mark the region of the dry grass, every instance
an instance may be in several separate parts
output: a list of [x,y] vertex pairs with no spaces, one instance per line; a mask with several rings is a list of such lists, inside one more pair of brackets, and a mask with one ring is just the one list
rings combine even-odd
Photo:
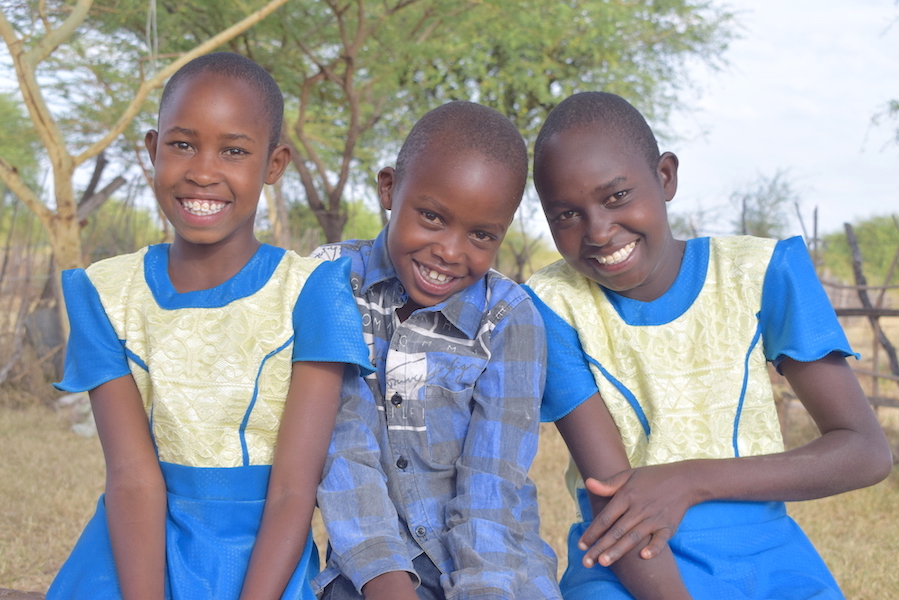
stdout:
[[36,404],[21,409],[10,409],[0,401],[0,487],[0,587],[45,591],[57,570],[68,554],[93,510],[103,486],[104,472],[103,458],[98,440],[79,437],[69,431],[70,423],[45,407]]

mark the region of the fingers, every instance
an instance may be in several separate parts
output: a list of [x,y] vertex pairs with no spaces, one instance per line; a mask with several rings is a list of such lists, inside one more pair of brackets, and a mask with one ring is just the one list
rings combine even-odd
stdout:
[[[597,564],[608,567],[629,552],[636,548],[640,548],[640,556],[646,560],[658,555],[664,548],[673,534],[672,530],[665,528],[657,529],[647,521],[628,526],[624,519],[618,519],[609,527],[605,527],[598,517],[588,528],[579,540],[579,548],[585,552],[582,562],[585,567],[589,568]],[[596,539],[599,532],[605,533]]]
[[645,559],[649,559],[659,555],[663,550],[674,533],[668,529],[663,529],[655,532],[652,534],[650,541],[640,552],[640,556]]

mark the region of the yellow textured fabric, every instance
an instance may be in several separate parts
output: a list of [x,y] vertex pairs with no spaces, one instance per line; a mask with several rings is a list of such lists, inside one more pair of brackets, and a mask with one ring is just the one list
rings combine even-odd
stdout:
[[591,369],[601,393],[621,433],[632,467],[700,458],[734,457],[733,434],[745,373],[748,377],[739,423],[737,445],[741,456],[775,453],[784,450],[761,339],[753,347],[746,365],[747,355],[757,331],[763,281],[776,241],[745,237],[711,238],[709,264],[704,286],[690,308],[668,324],[634,327],[624,322],[599,286],[560,261],[534,275],[529,283],[539,297],[576,330],[583,349],[634,394],[652,427],[648,438],[628,400],[593,364]]
[[292,365],[293,307],[305,280],[322,261],[287,252],[266,284],[252,295],[234,300],[219,308],[181,308],[169,311],[158,306],[144,278],[143,259],[146,249],[133,254],[116,257],[93,264],[86,271],[119,338],[127,340],[126,348],[146,363],[149,373],[132,360],[128,362],[148,412],[161,461],[197,467],[229,467],[243,465],[239,427],[253,399],[258,375],[258,394],[245,432],[250,464],[271,465],[275,441],[290,380]]

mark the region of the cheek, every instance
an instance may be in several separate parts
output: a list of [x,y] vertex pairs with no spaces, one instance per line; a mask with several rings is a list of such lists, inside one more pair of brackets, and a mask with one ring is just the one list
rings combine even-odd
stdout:
[[575,229],[570,227],[565,229],[552,229],[551,232],[557,249],[563,256],[567,256],[577,252],[579,245],[579,236],[572,230]]

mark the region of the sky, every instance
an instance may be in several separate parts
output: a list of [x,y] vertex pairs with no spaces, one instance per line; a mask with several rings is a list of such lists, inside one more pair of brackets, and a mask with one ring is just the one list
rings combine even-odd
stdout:
[[[680,157],[678,192],[670,207],[673,214],[705,213],[706,234],[730,233],[734,211],[728,199],[734,191],[750,189],[760,176],[769,178],[782,171],[800,199],[801,213],[811,236],[812,212],[818,207],[818,234],[842,231],[844,222],[856,222],[877,215],[899,214],[899,144],[891,143],[899,122],[882,119],[880,125],[872,125],[872,117],[884,110],[889,99],[899,99],[899,4],[893,0],[739,0],[726,3],[738,16],[742,38],[732,42],[724,57],[729,64],[717,73],[699,65],[691,70],[697,93],[684,98],[685,109],[672,116],[669,129],[675,136],[660,145]],[[798,219],[791,220],[789,232],[802,234]]]

